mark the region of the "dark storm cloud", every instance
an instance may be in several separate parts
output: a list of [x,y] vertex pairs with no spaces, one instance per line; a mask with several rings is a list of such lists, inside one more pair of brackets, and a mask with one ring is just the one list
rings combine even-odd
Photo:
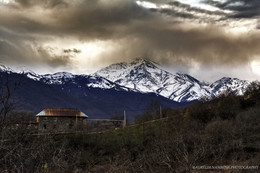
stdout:
[[[142,30],[140,25],[135,41],[124,40],[126,41],[120,44],[125,46],[119,52],[115,53],[112,57],[133,57],[141,56],[150,58],[158,62],[159,61],[164,64],[175,64],[188,65],[197,62],[201,64],[212,64],[216,65],[231,64],[241,64],[248,63],[256,55],[260,55],[260,36],[254,35],[242,36],[238,37],[229,35],[221,30],[213,28],[210,28],[186,30],[166,28],[163,29],[159,27],[150,28],[149,32],[145,27]],[[128,47],[132,47],[130,52]]]
[[40,5],[46,8],[53,8],[59,6],[65,6],[68,4],[62,0],[15,0],[15,1],[18,5],[19,6],[15,6],[15,7],[19,7],[20,4],[21,7],[26,8],[32,7],[38,5]]
[[19,63],[25,61],[30,62],[28,61],[34,60],[30,58],[30,52],[32,52],[33,51],[30,46],[27,46],[25,42],[27,40],[28,42],[28,40],[32,41],[32,38],[28,36],[29,37],[22,35],[17,34],[7,31],[7,30],[0,27],[0,59],[1,63],[4,62],[17,62]]
[[153,12],[160,12],[160,13],[176,17],[187,18],[191,19],[198,18],[193,15],[189,13],[185,12],[178,12],[174,10],[170,9],[149,9]]
[[53,49],[51,48],[47,48],[47,49],[42,47],[38,47],[37,49],[37,53],[40,54],[41,57],[44,57],[44,59],[41,59],[50,66],[53,67],[65,66],[69,64],[71,60],[71,58],[74,56],[70,55],[56,55],[53,53]]
[[190,6],[192,5],[182,3],[178,1],[170,1],[172,2],[168,2],[168,4],[173,6],[181,8],[188,12],[192,12],[204,14],[213,15],[225,15],[225,13],[220,11],[211,11],[196,7]]
[[66,53],[74,53],[78,54],[81,53],[81,50],[75,48],[73,49],[64,49],[63,52]]
[[5,41],[1,41],[0,39],[0,57],[1,61],[6,61],[11,57],[15,57],[19,56],[19,51],[12,46],[8,43]]
[[[73,35],[83,40],[88,39],[110,39],[118,36],[122,37],[124,34],[123,32],[127,26],[136,20],[149,20],[154,18],[153,14],[149,13],[149,10],[139,7],[133,0],[113,0],[109,1],[101,0],[87,0],[83,1],[72,1],[68,6],[60,6],[54,9],[43,8],[40,3],[33,4],[38,7],[42,7],[42,14],[44,16],[36,16],[40,13],[38,8],[28,10],[24,10],[19,4],[13,5],[9,5],[10,10],[5,12],[0,12],[0,24],[13,30],[19,32],[31,32],[35,34],[46,34],[62,36],[65,35]],[[17,11],[13,10],[14,6],[19,6],[23,15]],[[11,13],[6,15],[7,12]],[[33,0],[29,1],[33,3]]]
[[258,0],[227,0],[224,2],[215,1],[209,0],[204,0],[203,2],[213,5],[221,9],[232,10],[234,13],[230,15],[229,16],[229,17],[236,18],[252,18],[259,17],[260,15],[260,1]]
[[[10,32],[19,34],[18,41],[14,41],[11,34],[5,36],[3,45],[1,50],[6,54],[11,50],[22,56],[8,55],[12,58],[17,59],[33,59],[38,63],[42,62],[56,66],[69,64],[73,57],[67,53],[81,53],[73,50],[62,49],[61,55],[54,54],[52,50],[44,48],[40,44],[47,40],[46,37],[62,38],[66,37],[77,39],[82,42],[100,41],[107,41],[115,45],[113,50],[109,50],[97,58],[100,63],[105,61],[123,60],[122,57],[136,58],[142,56],[146,56],[154,60],[166,63],[173,63],[188,64],[193,62],[197,62],[203,64],[222,64],[247,63],[251,58],[260,53],[260,36],[256,34],[233,36],[216,27],[191,27],[178,18],[193,18],[195,17],[185,12],[178,12],[163,10],[159,12],[164,13],[171,14],[172,18],[170,20],[164,16],[148,9],[139,6],[132,0],[85,0],[57,1],[57,4],[67,4],[64,5],[47,4],[52,1],[32,1],[18,1],[14,4],[7,5],[0,12],[0,25]],[[187,5],[171,1],[170,5],[190,11],[210,14],[209,11],[191,7]],[[27,50],[25,54],[16,50]],[[31,44],[27,47],[23,44],[27,42]],[[2,55],[1,60],[5,60]],[[26,38],[22,38],[25,34]]]
[[[21,64],[25,63],[31,65],[40,63],[44,65],[53,66],[51,67],[65,66],[69,64],[72,57],[71,55],[56,55],[54,54],[52,49],[47,49],[32,43],[35,42],[35,38],[30,37],[32,36],[21,35],[10,32],[9,33],[6,29],[0,28],[0,63],[4,63],[5,62]],[[77,51],[79,50],[74,50]]]
[[[174,9],[171,8],[157,9],[152,8],[151,11],[160,12],[164,14],[170,15],[176,17],[180,17],[194,19],[195,19],[199,18],[192,14],[200,14],[205,16],[206,15],[220,15],[225,16],[226,14],[222,11],[212,11],[189,5],[189,4],[182,3],[176,0],[150,0],[150,2],[152,2],[158,5],[161,5],[166,4],[170,6],[174,7]],[[176,10],[177,9],[179,10]]]

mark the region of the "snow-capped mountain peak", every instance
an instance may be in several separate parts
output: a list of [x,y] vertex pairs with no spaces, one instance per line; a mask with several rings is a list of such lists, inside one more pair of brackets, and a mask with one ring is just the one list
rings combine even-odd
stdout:
[[234,78],[224,77],[220,79],[211,84],[210,85],[211,90],[212,88],[212,92],[216,95],[218,95],[225,91],[229,89],[230,90],[234,91],[236,94],[241,95],[245,92],[246,88],[250,83],[250,82],[245,80],[241,80],[237,78]]
[[244,93],[245,89],[249,83],[248,81],[244,81],[234,78],[223,78],[211,84],[205,82],[201,82],[193,77],[187,74],[177,73],[175,75],[160,68],[159,68],[157,63],[150,61],[146,59],[141,59],[139,58],[129,63],[121,63],[113,64],[98,71],[93,75],[101,76],[122,86],[125,86],[129,88],[135,89],[141,92],[153,92],[157,94],[179,102],[184,102],[189,101],[196,100],[202,97],[212,97],[217,95],[227,89],[231,89],[238,94]]
[[147,60],[141,59],[136,59],[135,61],[128,63],[121,63],[113,64],[96,72],[94,75],[99,76],[101,76],[119,84],[120,85],[135,89],[137,89],[143,92],[152,92],[158,88],[153,86],[161,86],[162,84],[160,81],[162,80],[162,76],[165,72],[161,69],[157,68],[155,64]]
[[129,62],[130,66],[141,66],[145,68],[145,67],[152,68],[157,68],[157,63],[156,63],[152,61],[147,59],[137,58],[135,60],[130,63]]
[[95,75],[101,76],[118,84],[129,88],[136,89],[142,92],[153,92],[155,93],[179,102],[184,101],[189,101],[197,99],[201,96],[204,95],[210,96],[210,91],[202,86],[198,80],[186,74],[182,74],[178,73],[175,75],[159,68],[156,63],[148,60],[142,59],[137,59],[132,62],[128,63],[120,63],[111,65],[107,67],[96,72]]

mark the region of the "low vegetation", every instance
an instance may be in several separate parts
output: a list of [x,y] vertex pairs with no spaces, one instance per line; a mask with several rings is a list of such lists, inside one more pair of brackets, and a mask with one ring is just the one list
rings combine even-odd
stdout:
[[[177,172],[191,172],[193,167],[205,165],[212,166],[234,165],[247,166],[260,166],[260,83],[254,82],[248,88],[246,92],[243,96],[237,96],[233,93],[228,91],[218,97],[211,100],[204,99],[188,107],[180,109],[165,109],[161,111],[158,109],[149,109],[142,115],[135,120],[138,124],[125,128],[103,133],[64,135],[30,135],[31,131],[21,127],[12,129],[2,125],[1,129],[0,152],[0,172]],[[253,172],[256,172],[260,170],[247,170]],[[246,170],[235,170],[238,171],[245,172]]]

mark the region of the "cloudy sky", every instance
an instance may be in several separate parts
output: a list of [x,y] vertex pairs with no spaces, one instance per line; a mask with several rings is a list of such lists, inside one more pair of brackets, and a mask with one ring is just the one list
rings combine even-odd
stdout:
[[251,80],[260,80],[260,0],[254,0],[134,0],[0,0],[0,63],[16,68],[27,68],[39,73],[51,73],[59,71],[67,71],[79,74],[89,74],[109,64],[124,61],[130,61],[138,57],[151,59],[170,71],[189,73],[200,80],[213,81],[223,76],[228,76]]

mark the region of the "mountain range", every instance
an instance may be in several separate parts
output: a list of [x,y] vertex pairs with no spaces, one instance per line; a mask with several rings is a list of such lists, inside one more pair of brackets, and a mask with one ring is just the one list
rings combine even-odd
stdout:
[[159,68],[157,64],[151,61],[143,59],[137,59],[130,63],[123,63],[113,64],[98,71],[93,75],[97,76],[101,76],[122,86],[137,90],[141,92],[152,92],[172,100],[179,102],[187,102],[197,100],[203,97],[214,97],[227,90],[231,90],[240,95],[244,93],[249,81],[232,78],[224,77],[212,83],[201,82],[193,77],[187,74],[180,74],[182,73],[173,74],[164,70]]
[[121,114],[125,109],[129,116],[129,120],[134,120],[135,116],[144,112],[151,101],[157,100],[164,107],[169,107],[174,108],[184,106],[203,97],[214,97],[227,90],[231,90],[238,94],[243,94],[250,81],[241,80],[236,78],[230,78],[224,77],[212,83],[201,82],[190,75],[178,73],[174,74],[162,69],[154,62],[143,59],[138,59],[129,63],[117,63],[104,68],[91,75],[76,75],[66,72],[60,72],[52,74],[40,75],[30,71],[18,72],[0,64],[0,74],[8,74],[9,80],[16,81],[22,77],[22,83],[14,95],[14,100],[19,103],[17,109],[30,110],[36,113],[48,107],[51,108],[59,107],[70,108],[78,108],[85,112],[91,118],[107,118],[117,114]]

